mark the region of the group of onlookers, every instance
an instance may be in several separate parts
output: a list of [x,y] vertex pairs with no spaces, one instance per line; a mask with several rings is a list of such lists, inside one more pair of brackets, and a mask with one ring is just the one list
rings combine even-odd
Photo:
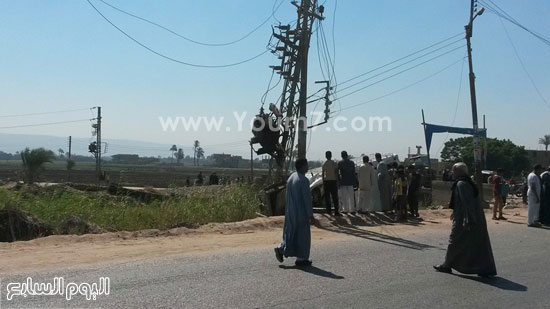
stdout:
[[[210,174],[207,181],[205,181],[205,178],[202,172],[199,172],[192,184],[190,177],[186,177],[185,186],[189,187],[193,186],[214,185],[228,185],[233,183],[235,184],[244,183],[245,179],[244,176],[239,176],[234,178],[227,176],[218,176],[216,172]],[[248,183],[252,182],[249,175],[248,179]]]
[[337,163],[333,160],[331,151],[326,151],[326,159],[322,167],[322,175],[327,213],[332,213],[333,208],[335,216],[339,216],[343,213],[355,213],[384,212],[389,214],[393,213],[396,220],[407,220],[407,209],[412,216],[419,217],[418,208],[418,196],[421,186],[421,175],[413,165],[405,167],[394,162],[388,165],[383,161],[380,152],[375,155],[376,162],[371,162],[369,156],[363,156],[361,164],[357,170],[355,162],[351,161],[346,151],[341,152],[342,160]]
[[[528,217],[527,224],[531,227],[537,227],[542,224],[546,225],[550,225],[550,166],[546,170],[540,165],[535,165],[531,173],[525,176],[525,189],[523,193],[524,203],[528,204]],[[499,168],[494,175],[488,178],[488,182],[492,185],[493,196],[494,200],[492,220],[506,220],[501,211],[506,204],[506,198],[509,192],[509,184],[504,178],[504,169]]]
[[546,170],[540,165],[535,165],[532,171],[527,178],[528,192],[527,190],[528,210],[528,226],[533,227],[538,227],[542,224],[546,225],[550,225],[550,166]]

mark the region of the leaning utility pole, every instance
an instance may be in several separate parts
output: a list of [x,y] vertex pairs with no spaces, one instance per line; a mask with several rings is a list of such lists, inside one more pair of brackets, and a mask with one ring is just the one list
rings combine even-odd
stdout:
[[323,19],[315,11],[318,2],[315,0],[311,4],[311,0],[302,0],[301,5],[296,7],[301,13],[302,21],[301,19],[302,28],[300,43],[300,50],[299,54],[300,58],[298,62],[300,66],[300,88],[299,101],[298,138],[297,146],[298,149],[297,158],[306,158],[307,126],[307,86],[308,64],[308,56],[313,20],[316,18]]
[[473,22],[476,17],[484,13],[484,7],[477,11],[477,0],[471,0],[470,13],[470,17],[468,25],[465,26],[466,34],[467,48],[469,67],[469,79],[472,111],[473,129],[474,162],[475,166],[475,178],[479,191],[481,201],[483,202],[483,187],[481,151],[480,145],[477,106],[475,84],[475,75],[473,71],[473,66],[471,42],[471,38],[473,34]]
[[276,66],[269,66],[284,78],[283,92],[280,97],[278,107],[275,103],[269,104],[268,111],[264,110],[263,104],[254,122],[253,129],[254,137],[250,140],[251,144],[261,144],[261,148],[255,151],[258,155],[267,154],[271,155],[276,165],[275,182],[285,181],[289,168],[294,156],[293,149],[298,148],[297,158],[306,158],[307,120],[307,77],[309,45],[314,21],[323,19],[324,6],[318,6],[317,0],[301,0],[301,2],[293,1],[292,4],[297,8],[298,20],[294,29],[289,25],[274,26],[273,37],[277,39],[278,43],[272,52],[278,55],[281,60],[281,64]]

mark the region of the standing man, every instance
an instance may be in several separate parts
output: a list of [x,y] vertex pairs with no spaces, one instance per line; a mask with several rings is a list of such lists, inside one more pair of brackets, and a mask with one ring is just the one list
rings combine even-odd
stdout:
[[399,166],[399,167],[395,172],[394,189],[393,193],[395,198],[395,204],[396,212],[395,221],[407,221],[407,185],[408,181],[406,176],[405,171],[403,166]]
[[359,169],[359,192],[358,211],[362,213],[368,213],[369,210],[373,211],[373,196],[374,182],[376,181],[374,168],[369,164],[369,157],[364,155],[363,159],[363,163]]
[[502,168],[498,168],[495,175],[491,176],[490,181],[492,185],[493,195],[494,199],[493,214],[492,220],[506,220],[502,213],[503,206],[502,189],[504,181],[503,176],[504,171]]
[[527,198],[528,196],[528,223],[527,221],[529,227],[539,227],[540,225],[539,220],[541,191],[541,187],[540,174],[542,173],[543,169],[541,165],[537,164],[529,175],[527,179],[528,187]]
[[341,154],[342,160],[338,163],[340,186],[340,193],[339,193],[342,206],[342,212],[349,213],[355,213],[355,204],[354,187],[357,183],[355,172],[355,164],[350,160],[346,151],[342,151]]
[[444,263],[434,266],[435,270],[439,272],[452,273],[452,268],[464,274],[476,274],[482,277],[496,276],[497,273],[486,223],[484,212],[480,204],[477,186],[469,176],[467,166],[463,163],[457,163],[453,166],[452,171],[455,181],[452,187],[452,193],[449,207],[454,210],[451,216],[452,224],[452,228],[447,251]]
[[409,205],[409,209],[412,216],[419,217],[418,206],[419,202],[418,201],[418,196],[421,186],[421,181],[422,181],[420,173],[418,173],[416,169],[413,165],[409,165],[408,168],[409,175],[408,182],[409,180],[407,191],[407,201]]
[[282,243],[274,249],[277,260],[282,263],[285,257],[296,257],[295,265],[301,267],[313,264],[309,259],[310,254],[311,240],[310,224],[314,224],[315,220],[313,216],[312,199],[309,180],[305,175],[308,170],[308,163],[306,159],[298,159],[295,163],[296,171],[288,178],[286,189],[286,195],[285,218]]
[[382,211],[386,212],[391,210],[392,200],[392,195],[391,191],[392,185],[392,181],[388,172],[387,166],[382,160],[381,153],[376,153],[375,156],[377,163],[378,161],[377,170],[377,178],[380,195],[381,205]]
[[540,222],[545,225],[550,225],[550,167],[545,171],[545,172],[541,174],[541,196],[540,217]]
[[324,193],[325,202],[327,211],[327,214],[331,214],[331,199],[334,208],[334,212],[335,216],[341,216],[339,212],[338,187],[337,183],[338,177],[338,166],[332,159],[332,155],[331,151],[326,151],[325,155],[327,160],[323,163],[322,168],[322,174]]

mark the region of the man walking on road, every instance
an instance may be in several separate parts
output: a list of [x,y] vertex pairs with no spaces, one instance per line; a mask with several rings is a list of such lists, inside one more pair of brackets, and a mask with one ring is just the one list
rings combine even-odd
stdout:
[[313,263],[309,260],[311,240],[310,224],[314,224],[315,220],[313,216],[312,199],[309,180],[305,175],[308,170],[308,163],[306,159],[298,159],[295,163],[296,171],[289,178],[287,182],[286,191],[285,219],[283,233],[283,240],[279,247],[274,248],[277,260],[282,263],[285,257],[296,257],[296,266],[308,266]]
[[338,166],[332,159],[332,155],[331,151],[326,151],[326,160],[322,166],[322,174],[324,193],[327,214],[331,214],[331,199],[334,209],[334,213],[336,216],[340,216],[339,210],[338,187],[337,181],[338,179]]
[[433,267],[439,272],[451,273],[453,269],[465,274],[476,274],[482,277],[496,276],[497,273],[486,223],[484,212],[480,204],[477,186],[468,175],[468,167],[463,163],[456,163],[452,168],[453,175],[456,180],[452,187],[452,193],[449,207],[454,210],[451,216],[452,222],[452,228],[447,251],[444,263]]

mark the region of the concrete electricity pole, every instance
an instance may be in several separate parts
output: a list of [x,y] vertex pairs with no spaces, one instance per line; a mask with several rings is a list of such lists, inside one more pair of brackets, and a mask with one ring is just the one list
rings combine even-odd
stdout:
[[69,136],[68,141],[68,158],[70,161],[71,157],[72,143],[72,136]]
[[466,34],[467,48],[469,67],[469,79],[472,111],[473,129],[474,132],[473,137],[475,173],[475,179],[478,186],[481,201],[484,202],[482,183],[483,185],[481,151],[479,133],[479,129],[477,107],[475,84],[475,75],[473,71],[473,66],[471,42],[471,38],[473,34],[473,22],[476,17],[482,15],[484,11],[484,7],[477,11],[477,0],[471,0],[470,13],[470,17],[468,25],[465,26]]
[[301,12],[302,16],[301,25],[300,50],[299,54],[300,58],[298,62],[300,67],[300,79],[299,110],[298,129],[297,158],[306,158],[307,128],[307,85],[308,63],[308,56],[313,20],[317,18],[322,19],[324,18],[316,13],[317,4],[317,0],[302,0],[301,4],[298,8]]
[[101,107],[98,106],[97,109],[98,112],[97,117],[97,136],[96,134],[97,140],[97,148],[96,167],[98,176],[98,180],[101,181],[101,155],[102,151],[101,142],[101,119],[102,121],[101,112]]

